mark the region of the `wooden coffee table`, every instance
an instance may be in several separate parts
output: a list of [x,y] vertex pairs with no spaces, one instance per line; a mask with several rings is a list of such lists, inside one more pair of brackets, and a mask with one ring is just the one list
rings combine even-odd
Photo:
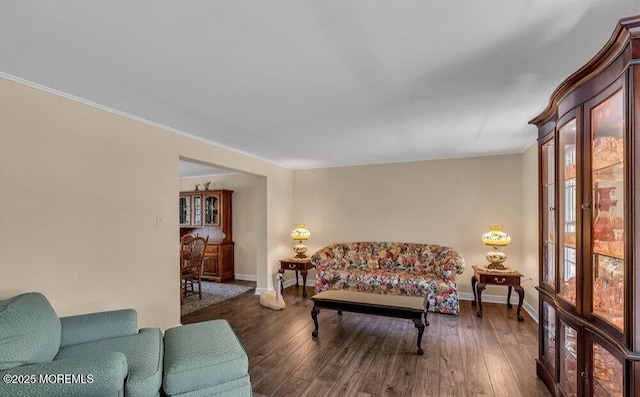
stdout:
[[425,325],[429,325],[426,316],[429,306],[428,298],[391,295],[387,295],[371,293],[366,293],[344,290],[328,290],[313,296],[311,299],[314,303],[311,313],[312,318],[314,322],[315,329],[312,333],[313,338],[318,336],[318,323],[317,316],[321,308],[325,308],[337,310],[339,315],[344,311],[408,319],[412,320],[418,331],[417,346],[417,354],[422,355],[425,353],[421,347],[421,342],[424,331]]

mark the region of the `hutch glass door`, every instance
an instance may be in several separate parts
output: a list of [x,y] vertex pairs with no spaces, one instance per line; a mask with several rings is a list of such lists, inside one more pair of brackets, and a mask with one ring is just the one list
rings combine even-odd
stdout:
[[622,397],[624,388],[624,370],[623,363],[615,357],[601,345],[594,341],[591,344],[592,349],[591,353],[592,357],[592,363],[591,368],[593,368],[592,379],[592,396],[597,397]]
[[202,196],[198,195],[194,195],[193,198],[193,217],[192,226],[202,226],[203,222],[202,205]]
[[540,339],[540,343],[542,347],[541,352],[541,358],[551,370],[550,373],[555,373],[556,339],[556,312],[553,306],[546,301],[542,299],[542,334]]
[[577,384],[578,374],[577,372],[578,368],[578,340],[577,330],[568,325],[564,322],[560,320],[560,385],[567,397],[577,397],[578,393],[578,382]]
[[549,288],[555,292],[556,265],[555,250],[556,245],[555,218],[555,169],[554,165],[555,157],[555,140],[552,138],[542,145],[541,159],[542,167],[541,171],[542,179],[542,222],[543,244],[542,248],[543,252],[542,277],[542,283],[549,283]]
[[590,109],[592,190],[593,206],[591,228],[591,253],[593,284],[592,294],[593,315],[606,321],[623,332],[624,324],[624,289],[625,281],[624,258],[625,254],[624,233],[625,228],[624,211],[625,186],[623,182],[625,173],[624,164],[624,141],[623,94],[621,89]]
[[179,196],[179,222],[181,226],[191,226],[191,196]]
[[219,226],[220,224],[219,215],[219,211],[220,199],[218,195],[210,194],[205,196],[205,225],[210,226]]
[[560,245],[559,256],[560,275],[561,279],[559,295],[574,305],[576,304],[576,203],[577,158],[576,153],[576,119],[574,118],[562,126],[559,131],[559,155],[560,163],[558,171],[561,185],[559,191],[559,232],[558,241]]

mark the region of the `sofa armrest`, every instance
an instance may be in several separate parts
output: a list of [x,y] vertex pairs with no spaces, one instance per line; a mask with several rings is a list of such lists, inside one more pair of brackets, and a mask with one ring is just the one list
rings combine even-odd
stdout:
[[135,310],[131,309],[125,309],[123,310],[110,311],[65,317],[60,318],[61,324],[61,348],[78,344],[124,336],[133,335],[137,333],[137,314]]
[[328,268],[332,268],[336,267],[337,260],[336,259],[333,250],[328,247],[325,247],[314,254],[310,257],[311,262],[314,266],[317,272],[321,272],[326,270]]
[[120,352],[110,352],[99,356],[81,356],[42,363],[22,366],[0,372],[0,396],[20,396],[35,395],[44,397],[51,396],[89,396],[122,397],[124,393],[124,382],[127,376],[128,368],[126,357]]
[[455,282],[457,274],[462,274],[465,269],[465,262],[460,253],[453,249],[448,247],[441,247],[443,248],[437,252],[434,264],[434,271],[445,280],[448,281]]

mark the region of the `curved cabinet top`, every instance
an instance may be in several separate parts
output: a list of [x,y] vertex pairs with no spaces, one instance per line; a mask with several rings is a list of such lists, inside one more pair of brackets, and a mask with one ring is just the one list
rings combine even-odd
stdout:
[[589,62],[561,83],[552,94],[549,103],[544,111],[530,121],[529,124],[534,124],[539,128],[550,122],[554,122],[564,114],[580,104],[584,98],[588,98],[605,88],[609,84],[615,81],[634,60],[640,61],[640,15],[620,20],[608,42]]

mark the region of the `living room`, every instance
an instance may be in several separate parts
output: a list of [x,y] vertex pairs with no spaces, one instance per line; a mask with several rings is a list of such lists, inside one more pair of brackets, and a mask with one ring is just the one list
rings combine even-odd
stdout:
[[[84,68],[109,68],[105,65],[72,64],[67,76],[79,90],[56,88],[37,78],[39,69],[52,68],[59,74],[68,66],[61,55],[39,58],[41,63],[18,57],[25,63],[0,64],[0,203],[0,233],[3,241],[0,258],[0,300],[31,290],[44,293],[59,316],[127,308],[136,309],[140,327],[170,328],[180,324],[180,290],[178,284],[178,213],[176,202],[180,186],[179,165],[182,160],[225,168],[251,179],[251,199],[244,201],[252,214],[241,227],[249,251],[240,251],[242,276],[255,277],[257,293],[273,290],[280,259],[292,256],[291,231],[297,223],[305,223],[310,231],[309,254],[335,242],[358,241],[422,242],[452,246],[461,253],[468,267],[457,280],[461,300],[473,300],[471,283],[472,265],[485,263],[486,247],[480,239],[491,224],[502,224],[513,240],[505,249],[509,264],[522,274],[527,322],[538,320],[539,238],[538,199],[539,195],[537,130],[526,123],[545,107],[554,87],[597,53],[610,36],[619,19],[640,13],[638,3],[620,0],[611,4],[595,1],[581,8],[580,16],[601,22],[585,30],[576,15],[572,29],[554,31],[552,43],[561,43],[544,54],[558,58],[570,47],[580,47],[580,54],[550,86],[543,101],[529,104],[535,111],[519,121],[520,149],[498,154],[484,147],[465,155],[414,157],[412,135],[394,135],[393,128],[405,131],[421,118],[394,125],[386,120],[376,125],[390,127],[384,139],[389,147],[409,153],[404,162],[389,158],[377,163],[317,163],[288,145],[306,134],[295,135],[278,143],[284,160],[280,163],[225,142],[214,142],[192,132],[210,129],[196,122],[177,127],[128,111],[126,95],[99,102],[81,94],[83,85],[106,91],[118,81],[105,79],[90,84],[72,75]],[[141,87],[138,92],[155,92],[158,102],[139,102],[142,107],[155,103],[154,112],[172,114],[182,105],[170,95],[176,83],[166,82],[167,86]],[[507,93],[525,89],[517,84],[504,85],[502,98],[494,92],[488,119],[477,118],[478,125],[495,125],[501,114],[501,106],[512,100]],[[355,155],[375,148],[365,132],[343,142]],[[486,302],[504,300],[506,291],[499,287],[487,287]],[[578,4],[551,10],[568,19]],[[453,119],[470,110],[453,104],[447,116]],[[484,103],[482,83],[471,102]],[[15,28],[20,18],[10,21],[5,13],[5,29]],[[488,137],[488,142],[506,139],[502,131]],[[453,85],[460,97],[474,90]],[[214,185],[230,187],[234,182],[211,179]],[[144,70],[145,60],[137,58],[131,63]],[[19,41],[14,41],[11,55],[20,54]],[[204,109],[194,107],[185,114],[200,114]],[[453,139],[460,145],[466,140],[474,141],[468,136]],[[214,129],[224,129],[224,122],[215,122]],[[306,142],[323,141],[322,134]],[[69,40],[82,44],[80,36]],[[477,134],[488,133],[476,126]],[[568,43],[559,39],[570,36]]]

